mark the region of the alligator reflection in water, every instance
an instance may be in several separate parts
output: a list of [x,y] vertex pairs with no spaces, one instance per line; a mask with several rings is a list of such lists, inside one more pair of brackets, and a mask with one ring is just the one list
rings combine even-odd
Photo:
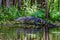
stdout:
[[17,28],[16,32],[17,31],[18,38],[16,39],[19,39],[21,35],[19,34],[24,33],[24,37],[25,35],[24,40],[36,40],[40,38],[39,34],[40,35],[42,33],[40,29],[32,29],[34,28],[29,29],[25,29]]

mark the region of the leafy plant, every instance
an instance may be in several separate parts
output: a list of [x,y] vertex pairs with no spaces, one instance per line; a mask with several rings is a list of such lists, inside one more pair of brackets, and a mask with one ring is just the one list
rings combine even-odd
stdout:
[[53,21],[60,21],[60,9],[59,11],[60,7],[58,1],[58,0],[51,1],[49,0],[48,5],[49,3],[50,9],[50,17],[52,20]]

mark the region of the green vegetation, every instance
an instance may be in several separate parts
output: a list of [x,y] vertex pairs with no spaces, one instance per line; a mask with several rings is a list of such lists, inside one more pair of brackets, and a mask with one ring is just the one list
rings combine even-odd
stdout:
[[[30,1],[27,2],[26,4],[26,1],[23,1],[24,2],[24,5],[22,5],[21,10],[18,10],[18,5],[15,6],[12,6],[8,8],[7,7],[0,7],[0,21],[6,21],[6,20],[9,20],[10,21],[22,16],[35,16],[35,17],[39,17],[39,18],[45,18],[45,9],[40,8],[40,10],[37,9],[37,6],[38,6],[37,2],[35,2],[35,4],[31,7]],[[54,3],[51,3],[51,1],[49,0],[48,4],[49,4],[50,7],[50,10],[49,13],[50,13],[50,19],[52,19],[52,21],[60,21],[60,10],[59,9],[60,9],[60,6],[58,7],[58,1],[57,0],[54,0]],[[27,7],[25,7],[25,4]],[[59,9],[58,9],[59,8]]]
[[50,15],[51,19],[56,21],[60,21],[60,5],[58,1],[60,0],[54,0],[54,2],[52,4],[50,0],[49,0],[50,11]]

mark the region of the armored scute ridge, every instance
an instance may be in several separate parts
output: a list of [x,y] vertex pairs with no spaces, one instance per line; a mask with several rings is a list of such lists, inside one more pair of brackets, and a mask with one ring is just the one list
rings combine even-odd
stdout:
[[40,18],[29,16],[25,17],[21,17],[16,19],[15,21],[17,21],[22,22],[22,21],[26,23],[35,23],[39,22],[45,24],[46,22],[46,21]]

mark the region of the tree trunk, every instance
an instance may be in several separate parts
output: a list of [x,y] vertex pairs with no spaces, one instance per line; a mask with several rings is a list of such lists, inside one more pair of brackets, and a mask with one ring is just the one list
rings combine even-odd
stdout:
[[9,0],[6,0],[6,5],[9,9],[10,5]]
[[2,5],[2,0],[0,0],[0,8]]
[[49,37],[49,30],[46,26],[44,29],[45,29],[44,32],[44,40],[50,40]]
[[16,5],[16,0],[13,0],[13,5]]
[[[47,27],[50,25],[46,24],[47,26],[45,26],[45,30],[44,34],[45,34],[44,40],[49,40],[49,28]],[[49,19],[49,11],[48,4],[48,0],[45,0],[45,6],[46,14],[45,14],[47,19]]]
[[46,14],[45,14],[47,19],[49,19],[49,9],[48,4],[48,0],[45,0],[45,6]]
[[31,7],[35,2],[35,0],[31,0]]
[[13,5],[13,0],[9,0],[10,7],[11,6]]
[[22,5],[22,1],[20,0],[18,0],[18,9],[20,10]]

